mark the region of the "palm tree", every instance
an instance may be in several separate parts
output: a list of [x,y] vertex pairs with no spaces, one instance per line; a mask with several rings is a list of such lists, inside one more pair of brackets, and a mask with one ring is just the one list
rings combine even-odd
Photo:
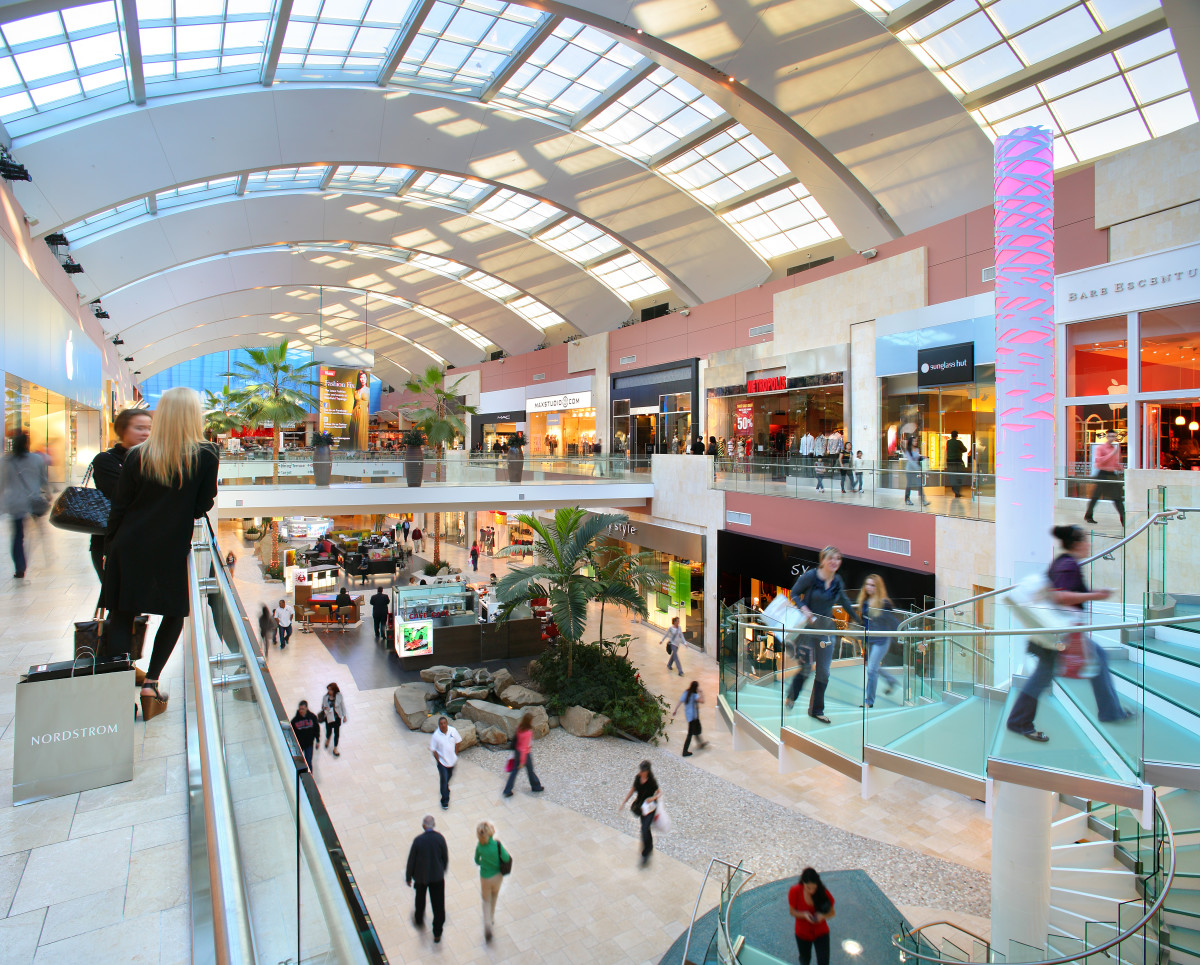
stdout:
[[[460,403],[455,391],[466,377],[462,377],[450,386],[445,386],[446,372],[435,364],[420,375],[410,378],[404,387],[414,400],[401,404],[400,408],[412,424],[423,431],[429,444],[434,448],[437,461],[434,468],[434,479],[440,479],[441,462],[445,448],[453,443],[457,433],[467,439],[468,429],[462,416],[476,413],[477,407]],[[442,513],[435,512],[433,563],[440,564]]]
[[[276,346],[244,349],[250,361],[238,361],[231,372],[222,373],[225,377],[236,378],[244,384],[231,394],[237,401],[236,413],[248,424],[256,428],[269,424],[272,428],[273,448],[273,485],[279,483],[279,457],[282,425],[304,420],[310,411],[317,409],[318,403],[309,390],[317,384],[306,376],[308,370],[319,363],[312,361],[293,365],[288,356],[288,343],[286,339]],[[279,561],[277,520],[270,519],[271,567],[277,569]]]
[[206,434],[217,436],[246,426],[246,421],[237,410],[239,403],[237,393],[231,390],[228,384],[224,384],[219,392],[204,390],[205,421],[204,426]]
[[[526,566],[512,566],[509,573],[498,581],[496,593],[501,605],[498,620],[508,620],[518,605],[546,597],[555,623],[568,646],[568,677],[572,673],[574,644],[580,641],[585,632],[588,602],[597,598],[602,589],[601,580],[585,572],[597,553],[596,541],[610,525],[626,523],[629,519],[622,514],[591,514],[577,507],[564,507],[555,511],[553,520],[549,522],[528,514],[518,514],[517,520],[535,531],[534,563]],[[643,618],[649,613],[645,601],[629,583],[624,591],[611,590],[607,600]],[[514,547],[506,547],[501,553],[507,554]]]
[[[645,597],[649,593],[665,589],[670,582],[654,559],[654,553],[649,551],[629,552],[614,546],[598,547],[597,558],[592,561],[598,585],[594,599],[600,602],[599,641],[604,642],[603,625],[605,604],[611,602],[622,608],[646,615]],[[640,605],[640,609],[632,602],[635,598]]]

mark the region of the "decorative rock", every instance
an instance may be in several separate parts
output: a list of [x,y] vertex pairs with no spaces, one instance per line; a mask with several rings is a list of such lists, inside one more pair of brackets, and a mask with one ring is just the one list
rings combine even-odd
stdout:
[[504,730],[507,739],[512,739],[515,734],[517,724],[524,713],[520,710],[476,699],[468,700],[463,708],[463,715],[469,719],[474,720],[477,724],[494,726]]
[[495,692],[498,697],[502,697],[505,689],[515,683],[513,676],[507,668],[502,668],[493,673],[492,684]]
[[435,682],[435,686],[440,694],[444,694],[454,686],[454,681],[452,677],[439,677]]
[[512,708],[522,708],[535,705],[543,705],[547,701],[545,696],[524,686],[513,684],[506,689],[501,697],[504,704]]
[[540,739],[548,735],[550,729],[549,718],[544,708],[540,706],[525,707],[523,712],[528,712],[531,716],[531,722],[533,729],[533,734],[535,739]]
[[466,719],[456,719],[453,724],[454,728],[458,731],[462,739],[461,745],[459,749],[461,751],[480,743],[474,722]]
[[568,708],[560,719],[560,726],[569,733],[577,737],[598,737],[602,735],[606,726],[610,723],[609,718],[577,705]]
[[432,684],[423,682],[419,683],[413,683],[401,684],[394,692],[394,707],[411,731],[420,729],[428,715],[425,694],[435,689]]
[[447,702],[445,711],[448,716],[458,719],[466,703],[466,698],[461,698],[457,700]]
[[560,726],[560,717],[553,715],[548,715],[548,726],[552,729]]
[[489,688],[485,686],[473,686],[469,687],[456,687],[450,690],[447,696],[448,701],[455,701],[460,699],[467,700],[486,700],[490,692]]
[[429,715],[419,728],[423,733],[432,734],[437,728],[438,715]]
[[495,746],[506,744],[509,739],[503,729],[495,726],[484,725],[476,728],[476,733],[480,744],[486,744]]
[[442,665],[437,665],[420,671],[420,676],[422,681],[430,683],[436,682],[438,679],[451,677],[454,668]]

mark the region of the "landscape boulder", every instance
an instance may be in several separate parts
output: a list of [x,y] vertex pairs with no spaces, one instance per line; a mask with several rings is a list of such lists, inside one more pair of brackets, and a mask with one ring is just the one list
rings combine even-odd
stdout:
[[452,725],[458,732],[462,739],[461,745],[459,751],[465,750],[470,747],[476,746],[480,742],[475,724],[471,720],[462,719],[453,721]]
[[428,734],[432,734],[437,728],[437,723],[440,715],[429,715],[420,727],[421,732]]
[[549,717],[544,707],[540,706],[533,706],[524,708],[523,713],[528,711],[531,715],[531,722],[535,739],[540,739],[548,735],[550,728]]
[[576,705],[568,708],[560,718],[560,726],[569,733],[578,737],[600,737],[610,721],[606,716],[596,713],[581,706]]
[[432,684],[424,682],[418,683],[414,682],[400,685],[394,692],[394,705],[397,712],[411,730],[419,730],[428,716],[428,706],[424,695],[436,689]]
[[499,727],[488,725],[482,725],[475,730],[479,743],[496,746],[503,745],[508,743],[508,739],[503,729]]
[[521,685],[513,684],[506,688],[500,698],[507,707],[514,708],[521,708],[538,705],[545,705],[546,697],[542,694]]
[[477,699],[467,700],[462,710],[463,716],[474,721],[480,725],[494,726],[504,730],[507,739],[512,739],[515,735],[517,725],[523,713],[521,710]]
[[433,683],[442,678],[448,678],[452,676],[454,668],[443,665],[438,665],[420,670],[420,676],[423,682]]
[[552,729],[560,726],[560,717],[551,714],[548,718],[548,726]]
[[488,686],[459,686],[451,689],[447,695],[447,701],[452,702],[460,699],[467,700],[486,700],[490,692]]
[[514,684],[515,680],[510,671],[506,668],[502,668],[493,673],[492,686],[497,697],[502,697],[506,688]]

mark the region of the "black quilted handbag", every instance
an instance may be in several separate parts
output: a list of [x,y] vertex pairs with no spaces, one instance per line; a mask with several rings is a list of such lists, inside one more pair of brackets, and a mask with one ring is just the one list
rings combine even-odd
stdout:
[[107,529],[110,510],[110,503],[107,497],[97,489],[87,487],[92,474],[92,468],[89,464],[81,486],[67,486],[53,503],[48,521],[57,528],[92,535],[104,535]]

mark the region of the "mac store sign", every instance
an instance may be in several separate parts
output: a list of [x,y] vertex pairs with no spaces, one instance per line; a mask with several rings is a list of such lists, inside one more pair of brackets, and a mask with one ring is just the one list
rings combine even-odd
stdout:
[[919,349],[917,355],[917,384],[920,389],[973,382],[975,377],[975,346],[973,341],[955,344]]

